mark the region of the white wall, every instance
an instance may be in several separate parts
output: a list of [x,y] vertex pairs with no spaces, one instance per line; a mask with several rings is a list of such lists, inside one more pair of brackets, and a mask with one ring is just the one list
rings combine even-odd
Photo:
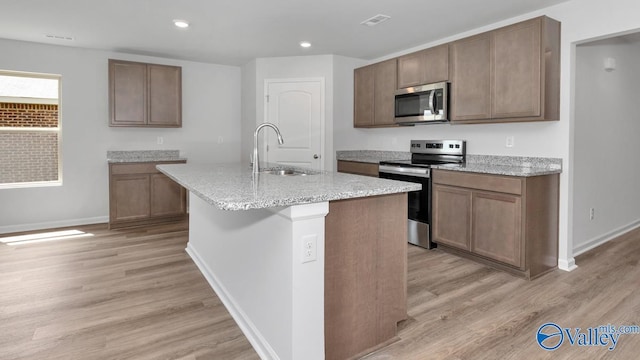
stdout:
[[241,136],[241,162],[248,162],[253,148],[253,133],[257,124],[264,121],[257,119],[257,109],[258,101],[256,93],[258,88],[256,73],[257,69],[256,59],[244,65],[241,70],[242,74],[242,107]]
[[[333,142],[333,106],[334,98],[333,55],[283,57],[271,58],[260,58],[242,67],[243,85],[250,86],[251,82],[255,84],[255,89],[243,89],[243,108],[247,107],[247,116],[243,115],[241,155],[242,161],[248,161],[253,148],[253,132],[257,124],[264,122],[264,80],[269,79],[318,78],[325,78],[325,110],[324,169],[331,169],[335,154]],[[251,108],[255,109],[255,116],[249,115]],[[264,139],[260,139],[261,144]]]
[[[221,161],[238,161],[240,141],[240,68],[235,67],[121,54],[117,53],[38,44],[0,39],[0,69],[43,73],[62,74],[62,86],[60,104],[62,131],[62,153],[63,185],[58,187],[0,189],[0,233],[58,226],[108,221],[108,170],[106,159],[106,150],[157,149],[178,149],[192,162]],[[183,127],[178,129],[111,128],[108,125],[108,89],[107,62],[109,58],[158,63],[183,66]],[[156,145],[157,136],[164,137],[164,145]],[[217,143],[220,136],[223,142]]]
[[[507,25],[541,15],[546,15],[560,21],[562,25],[561,42],[561,102],[560,121],[543,123],[467,125],[452,126],[446,125],[431,125],[418,128],[354,129],[347,126],[336,127],[334,146],[335,150],[358,149],[387,150],[407,150],[409,139],[424,138],[460,138],[468,140],[468,151],[472,154],[487,154],[555,157],[563,159],[563,172],[561,176],[560,195],[559,266],[564,269],[574,269],[573,222],[573,181],[582,181],[573,175],[573,144],[574,140],[573,127],[574,118],[573,103],[575,72],[575,44],[620,33],[634,31],[640,28],[640,19],[637,15],[640,10],[640,3],[635,0],[613,0],[605,2],[597,0],[574,0],[517,17],[400,52],[371,61],[376,62]],[[515,136],[515,146],[507,149],[504,145],[506,135]],[[609,232],[604,228],[600,228],[600,233]],[[341,119],[340,121],[352,121],[349,119]]]
[[[640,116],[638,112],[638,96],[640,89],[640,44],[629,44],[616,39],[610,39],[576,47],[575,117],[574,194],[574,247],[577,252],[583,252],[632,227],[640,225],[640,192],[637,187],[640,176],[640,163],[637,159],[640,149],[638,138],[640,131]],[[603,70],[604,59],[609,57],[616,59],[617,70],[609,72]],[[594,221],[589,219],[590,207],[595,209]]]
[[[339,56],[334,56],[333,67],[334,89],[334,101],[333,116],[334,120],[333,129],[334,152],[342,147],[350,149],[372,149],[368,145],[364,146],[351,145],[351,137],[354,132],[361,134],[357,137],[363,139],[368,134],[367,130],[353,128],[354,82],[354,77],[353,70],[366,64],[367,62],[363,60]],[[337,162],[333,161],[333,171],[337,170]]]

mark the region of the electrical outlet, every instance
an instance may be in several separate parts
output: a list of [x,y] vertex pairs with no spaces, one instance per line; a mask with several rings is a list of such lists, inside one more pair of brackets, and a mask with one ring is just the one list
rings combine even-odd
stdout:
[[224,138],[221,136],[219,136],[217,140],[218,145],[219,144],[222,144],[224,142]]
[[514,147],[514,136],[507,136],[506,139],[505,145],[507,148],[511,148]]
[[305,263],[317,260],[317,235],[307,235],[302,238],[302,263]]
[[595,208],[591,207],[593,208],[590,208],[589,216],[590,220],[594,220],[595,216]]
[[157,143],[158,145],[162,145],[164,141],[163,137],[159,136],[157,138]]

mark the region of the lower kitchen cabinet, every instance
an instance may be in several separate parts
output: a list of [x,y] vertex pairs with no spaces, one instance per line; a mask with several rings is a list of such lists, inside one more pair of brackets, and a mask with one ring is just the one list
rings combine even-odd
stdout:
[[449,186],[433,185],[432,192],[432,206],[434,210],[433,217],[433,236],[439,244],[443,244],[464,250],[470,250],[471,230],[469,226],[463,226],[470,223],[471,209],[471,191],[464,189]]
[[337,160],[337,171],[340,172],[353,174],[360,175],[378,177],[379,175],[378,164],[374,163],[359,162],[355,161]]
[[471,257],[480,261],[525,277],[529,280],[557,267],[558,249],[558,210],[559,174],[525,177],[517,177],[459,172],[433,169],[432,205],[433,213],[433,239],[440,247],[460,255]]
[[172,161],[168,162],[126,163],[109,163],[109,201],[110,211],[109,228],[118,228],[145,225],[181,220],[186,218],[186,190],[181,186],[156,169],[156,165],[182,163],[186,161]]

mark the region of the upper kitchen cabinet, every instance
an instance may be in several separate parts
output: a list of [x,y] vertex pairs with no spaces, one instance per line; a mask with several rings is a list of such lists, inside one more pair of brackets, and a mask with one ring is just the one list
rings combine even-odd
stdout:
[[445,81],[449,80],[449,44],[442,45],[420,51],[399,57],[397,62],[398,89],[427,84]]
[[490,72],[491,64],[490,35],[485,33],[454,42],[450,45],[452,74],[451,78],[450,93],[451,102],[450,119],[453,121],[482,120],[491,118],[491,76]]
[[110,126],[135,127],[182,127],[181,67],[109,59],[109,82]]
[[453,42],[450,47],[451,89],[451,122],[462,123],[538,121],[559,120],[559,98],[560,22],[543,16],[478,35]]
[[354,127],[382,127],[395,126],[394,121],[394,95],[396,88],[396,59],[389,60],[359,68],[354,70]]

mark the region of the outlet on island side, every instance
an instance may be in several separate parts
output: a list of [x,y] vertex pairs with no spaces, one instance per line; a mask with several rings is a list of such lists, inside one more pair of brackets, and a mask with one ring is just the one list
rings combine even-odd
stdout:
[[307,235],[302,238],[302,263],[305,263],[317,260],[317,235]]
[[589,218],[590,220],[594,220],[595,218],[595,208],[591,207],[589,211]]

